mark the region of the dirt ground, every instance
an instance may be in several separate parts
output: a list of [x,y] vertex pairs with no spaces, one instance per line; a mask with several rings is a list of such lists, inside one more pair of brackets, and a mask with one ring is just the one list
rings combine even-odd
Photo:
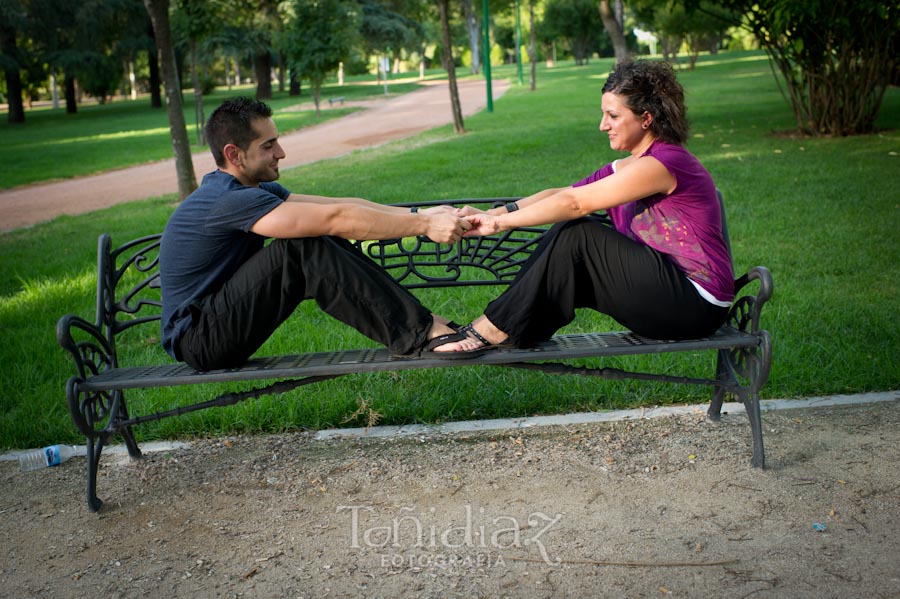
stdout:
[[460,433],[396,439],[357,438],[322,441],[307,433],[201,439],[188,448],[152,454],[140,460],[104,455],[98,492],[107,501],[99,514],[88,512],[84,497],[84,458],[75,458],[57,468],[22,474],[14,462],[0,462],[0,535],[3,539],[0,579],[3,596],[20,598],[83,597],[541,597],[900,597],[900,443],[900,402],[774,411],[763,414],[768,466],[763,472],[749,467],[750,431],[743,413],[727,416],[717,425],[697,415],[486,433]]

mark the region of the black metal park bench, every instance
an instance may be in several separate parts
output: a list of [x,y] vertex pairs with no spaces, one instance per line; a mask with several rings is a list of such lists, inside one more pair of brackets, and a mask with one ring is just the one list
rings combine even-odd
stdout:
[[[627,331],[558,335],[534,348],[491,351],[472,358],[447,360],[434,358],[394,359],[386,349],[360,349],[253,358],[240,368],[200,372],[180,363],[147,366],[120,364],[116,338],[125,331],[140,326],[159,327],[161,301],[158,280],[159,234],[141,237],[114,248],[109,234],[99,237],[96,315],[93,322],[72,314],[62,316],[57,325],[57,342],[72,355],[77,373],[66,382],[68,406],[76,427],[87,437],[87,498],[90,511],[97,511],[103,503],[95,493],[101,450],[118,434],[133,458],[142,455],[131,429],[139,424],[207,408],[231,405],[250,398],[285,392],[301,386],[351,374],[415,369],[485,365],[537,370],[552,374],[575,374],[616,379],[629,378],[712,386],[712,399],[706,415],[717,421],[727,392],[742,402],[750,419],[753,447],[751,465],[762,468],[765,462],[758,396],[771,368],[772,344],[768,332],[760,328],[761,309],[773,292],[772,278],[766,267],[753,267],[735,281],[737,295],[725,325],[710,338],[676,341],[648,339]],[[438,245],[424,238],[358,243],[359,248],[408,289],[508,284],[539,242],[544,228],[522,228],[495,236],[466,238],[453,245]],[[710,378],[700,378],[628,371],[606,367],[596,368],[568,363],[575,360],[627,355],[717,351],[717,368]],[[238,381],[266,381],[260,386],[246,391],[225,393],[215,398],[161,412],[133,416],[125,401],[126,390]],[[516,198],[421,202],[404,206],[445,204],[487,206]],[[741,294],[752,281],[757,292]]]

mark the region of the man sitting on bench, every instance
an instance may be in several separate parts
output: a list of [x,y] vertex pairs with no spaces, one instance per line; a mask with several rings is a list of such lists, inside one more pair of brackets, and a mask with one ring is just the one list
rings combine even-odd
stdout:
[[314,299],[324,311],[402,356],[421,354],[442,344],[463,338],[370,260],[366,258],[346,240],[378,240],[423,235],[439,243],[456,243],[470,226],[448,207],[433,207],[414,213],[404,208],[386,206],[358,198],[338,198],[292,193],[275,181],[279,176],[279,161],[285,157],[269,106],[255,99],[239,98],[227,101],[213,112],[206,127],[206,138],[219,169],[204,176],[201,186],[180,204],[169,219],[162,236],[159,265],[162,290],[161,340],[165,350],[174,358],[202,371],[242,366],[304,299]]

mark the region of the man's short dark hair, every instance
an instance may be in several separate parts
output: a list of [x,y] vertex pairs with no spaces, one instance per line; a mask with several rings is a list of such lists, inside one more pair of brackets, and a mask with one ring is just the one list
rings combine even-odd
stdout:
[[214,110],[205,127],[206,139],[218,167],[223,167],[226,163],[223,151],[226,144],[233,144],[246,151],[257,134],[253,127],[253,121],[263,118],[269,118],[273,115],[271,108],[265,103],[255,99],[246,97],[239,97],[227,100]]

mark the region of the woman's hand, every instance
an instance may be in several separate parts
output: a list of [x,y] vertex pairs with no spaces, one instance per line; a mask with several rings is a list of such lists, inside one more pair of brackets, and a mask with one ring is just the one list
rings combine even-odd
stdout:
[[464,217],[479,214],[485,214],[486,212],[482,210],[473,207],[469,205],[466,205],[461,208],[457,208],[457,216]]
[[467,231],[464,236],[483,236],[493,234],[500,231],[500,224],[497,217],[483,212],[478,214],[473,214],[463,218],[470,223],[472,228]]

